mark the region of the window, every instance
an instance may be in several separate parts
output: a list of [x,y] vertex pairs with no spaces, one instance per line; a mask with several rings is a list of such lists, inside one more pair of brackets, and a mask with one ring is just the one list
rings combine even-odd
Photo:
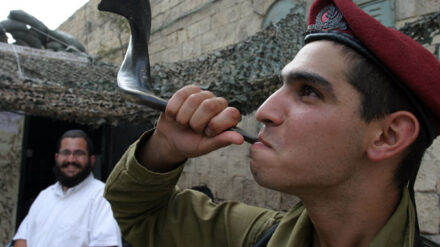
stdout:
[[280,0],[275,2],[267,13],[263,21],[262,26],[264,28],[271,24],[271,23],[275,23],[279,21],[283,18],[287,16],[291,9],[297,6],[296,1],[294,0]]
[[394,26],[394,0],[354,0],[355,3],[362,9],[384,25],[390,27]]

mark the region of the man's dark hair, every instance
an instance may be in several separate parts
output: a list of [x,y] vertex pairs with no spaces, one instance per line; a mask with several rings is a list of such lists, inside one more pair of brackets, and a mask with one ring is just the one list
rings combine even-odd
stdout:
[[94,154],[94,152],[93,143],[91,139],[84,131],[77,129],[72,129],[74,130],[69,130],[64,133],[60,138],[58,141],[57,148],[57,152],[59,152],[60,151],[61,143],[64,138],[82,138],[86,141],[87,147],[87,149],[89,156]]
[[[419,114],[415,109],[407,97],[392,78],[382,69],[377,65],[368,59],[362,56],[352,49],[344,45],[341,45],[346,57],[346,62],[349,66],[346,72],[348,82],[360,92],[361,96],[360,115],[367,122],[385,117],[387,115],[401,110],[410,112],[416,116],[420,121]],[[430,141],[427,137],[425,126],[420,123],[420,131],[418,136],[414,142],[407,148],[405,156],[401,161],[395,174],[395,178],[398,186],[402,188],[407,185],[410,179],[415,179],[416,175],[425,151]]]

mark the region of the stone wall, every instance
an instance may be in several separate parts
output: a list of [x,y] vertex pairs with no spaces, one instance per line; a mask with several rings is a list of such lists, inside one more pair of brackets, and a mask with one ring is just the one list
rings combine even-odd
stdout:
[[440,199],[440,157],[439,153],[440,147],[440,140],[438,137],[434,143],[426,153],[419,171],[415,186],[416,195],[415,193],[417,209],[421,232],[429,235],[438,243],[440,243],[440,209],[439,205]]
[[[440,140],[438,137],[431,147],[427,151],[423,159],[415,185],[417,210],[418,214],[421,231],[438,243],[440,243],[440,151]],[[421,1],[407,0],[396,0],[395,14],[396,22],[396,28],[402,28],[407,23],[412,22],[427,14],[440,11],[440,4],[435,0],[425,0]],[[424,45],[430,51],[440,60],[440,35],[432,36],[432,42]]]
[[0,178],[0,189],[1,193],[0,200],[0,246],[4,246],[10,240],[11,240],[15,231],[15,219],[18,199],[19,173],[21,162],[22,142],[23,134],[24,116],[18,114],[7,112],[0,112]]
[[[240,41],[260,31],[264,15],[275,0],[161,0],[152,0],[152,31],[149,48],[151,63],[171,62],[198,57],[212,51]],[[94,56],[102,56],[106,60],[118,64],[122,61],[129,38],[129,28],[125,20],[113,14],[97,11],[98,0],[91,0],[58,28],[75,36],[86,48],[89,53]]]
[[[434,240],[438,243],[440,243],[440,151],[440,137],[438,137],[431,147],[426,151],[415,185],[417,209],[422,232],[429,235]],[[428,49],[440,60],[439,50],[440,46],[440,35],[436,35],[433,39],[432,43],[424,46]]]

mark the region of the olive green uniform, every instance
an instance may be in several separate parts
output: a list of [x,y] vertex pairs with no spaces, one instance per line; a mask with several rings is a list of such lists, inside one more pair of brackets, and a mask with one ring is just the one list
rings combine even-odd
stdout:
[[[273,247],[288,246],[308,247],[311,243],[313,226],[306,210],[300,202],[286,213],[251,206],[236,202],[213,203],[208,197],[199,192],[191,190],[179,190],[176,186],[177,181],[183,169],[183,165],[168,173],[156,173],[148,170],[137,162],[134,156],[135,151],[139,144],[149,138],[148,133],[130,147],[121,159],[108,179],[106,185],[105,196],[111,204],[115,217],[119,224],[125,239],[135,247],[142,247],[146,246],[155,247],[200,247],[253,246],[265,230],[275,224],[279,224],[268,245]],[[409,198],[408,190],[404,189],[401,200],[393,215],[376,235],[370,245],[380,247],[412,247],[415,231],[415,210]]]

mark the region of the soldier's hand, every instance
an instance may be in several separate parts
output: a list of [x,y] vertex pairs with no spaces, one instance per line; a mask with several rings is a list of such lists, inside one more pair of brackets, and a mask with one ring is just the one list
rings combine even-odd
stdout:
[[141,164],[154,171],[161,172],[169,171],[188,158],[202,155],[225,146],[232,144],[241,144],[245,141],[239,133],[227,130],[236,125],[240,120],[240,113],[236,108],[228,107],[227,101],[223,98],[217,97],[211,92],[202,90],[196,86],[186,86],[175,93],[169,101],[166,109],[159,119],[156,130],[140,154]]

